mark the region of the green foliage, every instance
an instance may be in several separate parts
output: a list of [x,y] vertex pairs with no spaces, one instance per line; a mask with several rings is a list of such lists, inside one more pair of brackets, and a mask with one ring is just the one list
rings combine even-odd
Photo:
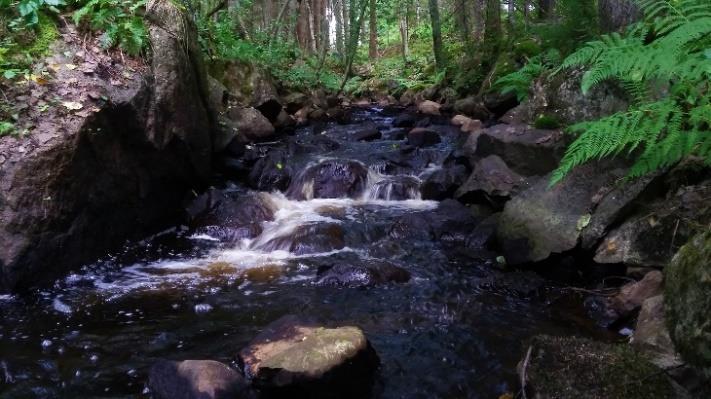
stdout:
[[555,50],[550,50],[545,53],[533,57],[519,70],[504,76],[500,78],[496,81],[494,86],[500,90],[503,95],[511,92],[515,93],[520,103],[528,98],[529,93],[532,82],[537,78],[545,71],[550,69],[559,62],[560,54]]
[[14,124],[10,122],[4,121],[0,121],[0,137],[7,135],[12,134],[14,130]]
[[131,55],[138,55],[147,46],[147,35],[142,16],[146,0],[91,0],[74,12],[73,19],[76,24],[95,31],[102,31],[101,42],[106,49],[117,46]]
[[[0,7],[0,76],[5,79],[11,80],[18,76],[29,74],[30,66],[34,60],[47,55],[50,45],[60,36],[54,21],[45,12],[57,11],[53,4],[61,4],[54,1],[46,2],[16,2],[8,0],[0,0],[0,5],[6,5],[7,9]],[[22,15],[20,9],[26,14]],[[25,3],[24,7],[19,7]]]
[[579,123],[570,127],[571,132],[580,136],[571,145],[552,179],[553,183],[559,181],[574,167],[590,160],[624,153],[639,153],[629,173],[630,177],[636,177],[673,164],[690,155],[698,156],[711,166],[711,96],[709,80],[711,76],[711,4],[706,0],[640,0],[640,5],[645,15],[645,20],[622,35],[615,33],[589,43],[568,57],[563,63],[562,68],[585,66],[589,68],[583,77],[581,87],[584,93],[605,81],[617,82],[628,91],[634,102],[629,109],[596,121]]
[[[57,6],[58,7],[65,4],[62,0],[21,0],[16,4],[20,19],[25,26],[26,27],[30,27],[39,23],[40,12],[44,9],[54,12],[58,12]],[[14,2],[7,0],[2,1],[4,2],[0,2],[0,7],[5,6],[12,6]],[[19,25],[19,21],[14,22]]]

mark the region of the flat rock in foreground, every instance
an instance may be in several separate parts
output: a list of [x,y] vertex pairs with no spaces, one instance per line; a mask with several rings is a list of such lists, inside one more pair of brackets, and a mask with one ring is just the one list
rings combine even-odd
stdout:
[[245,348],[240,351],[239,356],[244,365],[245,374],[252,379],[253,384],[267,396],[271,395],[319,398],[363,397],[369,392],[373,376],[379,363],[378,358],[361,329],[350,326],[334,328],[326,328],[313,323],[305,322],[294,316],[285,316],[272,323]]

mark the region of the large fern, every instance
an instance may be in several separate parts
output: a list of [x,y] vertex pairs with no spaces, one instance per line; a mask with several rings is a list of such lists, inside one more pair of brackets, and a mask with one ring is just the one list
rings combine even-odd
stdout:
[[560,54],[557,50],[551,49],[546,52],[530,58],[524,66],[518,70],[504,76],[500,78],[495,82],[494,86],[499,89],[502,94],[513,92],[516,96],[519,102],[521,102],[528,98],[531,85],[533,81],[541,75],[544,71],[548,70],[554,65],[560,62]]
[[582,92],[586,93],[593,87],[606,81],[616,81],[629,92],[632,104],[628,110],[594,121],[584,122],[571,126],[568,130],[578,136],[568,149],[558,169],[554,172],[552,183],[558,182],[576,166],[593,159],[633,152],[639,155],[630,170],[630,177],[640,176],[663,167],[671,165],[689,155],[698,156],[711,165],[711,52],[711,2],[707,0],[637,0],[646,17],[640,23],[630,28],[625,35],[614,33],[588,43],[563,61],[561,68],[587,67],[581,83]]

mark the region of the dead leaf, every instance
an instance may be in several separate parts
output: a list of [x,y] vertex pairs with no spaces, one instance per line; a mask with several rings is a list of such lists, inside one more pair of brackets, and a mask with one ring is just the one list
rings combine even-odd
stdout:
[[84,107],[83,106],[81,103],[77,102],[62,102],[62,105],[69,110],[75,111],[76,110],[80,110]]

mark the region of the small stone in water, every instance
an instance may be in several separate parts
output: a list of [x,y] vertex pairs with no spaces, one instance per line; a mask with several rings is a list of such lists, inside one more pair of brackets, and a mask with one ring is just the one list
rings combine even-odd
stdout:
[[205,313],[209,312],[214,308],[210,305],[208,304],[198,304],[196,305],[195,305],[194,309],[196,313]]

